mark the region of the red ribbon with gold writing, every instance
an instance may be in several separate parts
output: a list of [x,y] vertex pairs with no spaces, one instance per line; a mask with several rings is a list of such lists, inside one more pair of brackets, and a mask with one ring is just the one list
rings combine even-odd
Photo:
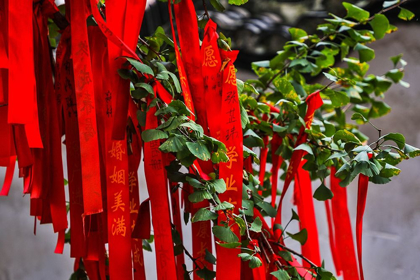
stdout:
[[[222,94],[221,113],[220,118],[224,120],[220,125],[220,140],[225,144],[229,161],[226,163],[220,163],[219,170],[219,176],[226,182],[226,191],[219,196],[222,201],[227,201],[235,206],[235,214],[239,213],[239,209],[242,205],[242,189],[243,167],[243,141],[239,100],[237,88],[235,68],[233,64],[237,57],[238,51],[231,51],[229,52],[221,50],[221,57],[226,62],[226,66],[223,70],[223,87]],[[216,269],[216,275],[217,279],[240,279],[241,265],[241,259],[236,256],[240,253],[240,249],[229,249],[217,246],[217,255],[218,261]],[[238,228],[235,224],[232,228],[235,234],[240,237]],[[219,215],[220,220],[225,219],[225,213]]]

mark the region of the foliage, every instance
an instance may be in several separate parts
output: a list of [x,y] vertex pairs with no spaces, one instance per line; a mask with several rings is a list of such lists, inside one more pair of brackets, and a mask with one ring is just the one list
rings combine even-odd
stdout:
[[[347,13],[344,19],[333,14],[317,27],[317,34],[307,34],[303,29],[293,28],[289,30],[292,39],[270,60],[254,62],[251,66],[258,79],[237,82],[241,106],[244,143],[244,158],[253,157],[254,172],[244,172],[243,182],[245,193],[239,215],[233,212],[234,205],[220,200],[218,195],[226,190],[226,184],[215,171],[207,181],[192,171],[195,160],[210,161],[215,164],[229,160],[224,143],[204,134],[203,128],[189,118],[191,114],[183,100],[175,58],[174,44],[160,26],[152,36],[146,38],[147,44],[139,45],[142,55],[142,63],[126,57],[127,67],[119,71],[120,76],[131,81],[131,96],[139,106],[138,117],[140,125],[144,127],[147,111],[152,107],[156,107],[160,123],[156,129],[142,131],[143,142],[161,139],[160,151],[172,154],[174,159],[167,168],[169,181],[180,184],[187,183],[194,189],[187,198],[194,204],[208,199],[210,206],[199,210],[191,218],[191,223],[211,220],[215,222],[212,231],[220,246],[231,248],[242,247],[242,253],[237,255],[252,268],[260,266],[262,261],[255,255],[260,251],[257,245],[250,249],[251,236],[263,235],[261,218],[253,219],[253,207],[257,208],[266,216],[274,217],[277,211],[265,200],[271,193],[270,173],[261,181],[257,178],[259,161],[254,151],[264,147],[264,139],[277,135],[283,142],[275,152],[285,160],[281,167],[286,172],[293,151],[300,150],[306,152],[304,169],[310,172],[312,180],[319,179],[321,183],[313,195],[316,200],[332,199],[333,193],[323,183],[332,166],[336,167],[341,186],[345,187],[360,174],[368,176],[370,181],[376,184],[385,184],[401,172],[396,166],[403,160],[419,156],[420,150],[407,144],[403,135],[398,133],[388,133],[382,136],[382,131],[373,124],[374,120],[388,114],[392,108],[384,101],[385,93],[394,83],[404,87],[410,86],[403,80],[405,62],[400,54],[391,58],[394,67],[380,75],[368,74],[370,60],[375,59],[375,51],[368,45],[397,30],[389,21],[384,12],[394,8],[400,8],[399,18],[410,21],[415,15],[400,6],[404,1],[386,1],[382,11],[374,15],[350,3],[343,3]],[[304,144],[296,145],[298,133],[305,125],[304,118],[307,107],[305,100],[308,94],[319,90],[324,104],[315,114],[311,128],[303,131],[309,136]],[[168,106],[155,94],[152,84],[154,80],[159,80],[175,99]],[[242,242],[230,229],[227,223],[223,224],[217,223],[218,211],[223,211],[227,217],[235,221],[246,241]],[[286,232],[287,225],[294,220],[300,220],[293,210],[293,216],[281,232],[302,244],[306,243],[307,235],[306,228],[296,233]],[[270,274],[279,279],[302,279],[294,270],[282,267]],[[378,133],[378,138],[370,141],[358,128],[364,124],[370,124]],[[333,275],[322,267],[313,267],[317,279],[335,279]],[[215,274],[206,268],[196,268],[196,274],[205,279],[212,279]],[[219,44],[221,48],[229,48],[230,40],[221,34]],[[219,0],[210,0],[211,4],[218,10],[225,10]],[[291,258],[289,251],[282,251],[278,256],[287,261]],[[247,1],[229,1],[230,4],[241,4]],[[209,252],[209,258],[214,264],[215,258]],[[146,97],[154,98],[152,102],[146,103]],[[270,106],[275,106],[280,110],[270,110]],[[268,145],[269,156],[273,147]],[[322,78],[315,82],[313,76]]]

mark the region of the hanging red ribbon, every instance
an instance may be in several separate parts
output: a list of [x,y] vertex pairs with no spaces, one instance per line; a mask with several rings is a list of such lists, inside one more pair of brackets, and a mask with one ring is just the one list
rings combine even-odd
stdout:
[[[160,140],[153,141],[144,143],[144,166],[147,184],[152,210],[152,218],[155,237],[155,244],[157,271],[157,275],[158,279],[168,280],[174,278],[176,274],[176,270],[171,232],[171,225],[169,213],[169,206],[165,172],[163,165],[162,152],[158,149],[160,145]],[[151,107],[147,113],[146,122],[146,129],[155,129],[158,125],[157,119],[155,115],[156,107]]]
[[332,211],[332,215],[334,226],[334,234],[339,263],[339,267],[342,271],[344,280],[358,280],[359,278],[354,244],[350,218],[348,210],[347,199],[347,189],[342,187],[339,185],[340,181],[335,175],[336,171],[335,167],[332,167],[330,180],[331,182],[331,190],[335,196],[331,199]]
[[[235,206],[235,214],[239,213],[238,209],[242,207],[242,190],[243,168],[243,140],[239,99],[237,89],[235,68],[233,64],[237,57],[238,51],[231,51],[229,52],[221,50],[221,58],[226,62],[226,66],[223,70],[223,86],[221,100],[221,107],[220,118],[224,120],[220,124],[220,140],[225,144],[229,161],[226,163],[219,163],[219,176],[226,182],[226,191],[219,195],[221,201],[227,201]],[[240,279],[241,265],[241,259],[236,256],[240,253],[240,249],[229,249],[217,246],[217,255],[218,261],[216,269],[216,277],[221,280],[226,279]],[[235,224],[232,228],[235,234],[240,237],[238,228]],[[226,218],[224,213],[219,215],[219,219],[222,220]]]
[[[307,138],[307,134],[305,133],[305,129],[309,129],[311,126],[314,113],[323,103],[318,90],[308,96],[306,100],[307,106],[307,110],[306,114],[304,118],[305,126],[301,128],[296,143],[296,147],[305,142]],[[281,224],[282,204],[285,194],[288,189],[290,184],[296,173],[302,158],[304,156],[305,152],[301,150],[297,150],[293,152],[287,172],[285,181],[281,195],[276,217],[274,222],[277,224]],[[279,229],[275,231],[276,238],[279,238],[281,233]]]
[[[359,268],[360,280],[364,280],[364,276],[362,258],[362,239],[363,223],[363,219],[366,203],[368,187],[369,177],[363,174],[359,174],[358,187],[357,211],[356,220],[356,235],[357,251]],[[372,154],[369,154],[369,160],[372,156]]]

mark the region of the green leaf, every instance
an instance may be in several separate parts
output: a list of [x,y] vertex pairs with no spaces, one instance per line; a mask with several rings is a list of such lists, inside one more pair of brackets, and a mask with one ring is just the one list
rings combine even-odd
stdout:
[[148,142],[161,139],[165,139],[168,138],[168,134],[165,132],[159,130],[153,129],[150,129],[143,131],[141,135],[144,142]]
[[292,210],[292,214],[291,221],[294,220],[300,221],[300,219],[297,213],[292,209],[290,210]]
[[274,276],[277,280],[287,280],[291,279],[291,278],[288,273],[284,270],[279,270],[269,273]]
[[306,229],[302,229],[301,231],[295,234],[292,234],[288,232],[286,232],[291,238],[297,241],[302,245],[304,245],[306,243],[308,235]]
[[374,37],[377,39],[382,39],[386,33],[389,28],[389,23],[388,19],[385,15],[381,14],[376,14],[375,16],[369,23],[371,26],[374,32]]
[[210,280],[215,278],[216,276],[216,272],[213,271],[208,269],[206,266],[203,266],[203,268],[196,271],[197,276],[205,280]]
[[377,118],[382,116],[385,115],[391,111],[391,107],[384,102],[380,101],[373,101],[372,99],[372,106],[369,112],[368,118]]
[[174,134],[175,135],[170,136],[164,143],[160,145],[159,150],[166,153],[171,152],[178,152],[184,149],[186,142],[186,141],[183,136],[178,135]]
[[362,120],[364,123],[368,121],[362,114],[358,113],[354,113],[351,118],[353,120]]
[[359,55],[359,61],[362,62],[366,62],[371,60],[375,58],[375,54],[374,50],[366,46],[359,43],[357,43],[357,44],[354,48],[355,51],[358,51]]
[[218,245],[225,248],[231,248],[229,249],[236,248],[242,244],[243,243],[238,242],[224,243],[217,242]]
[[390,133],[385,135],[378,139],[384,139],[385,141],[389,140],[395,142],[400,149],[403,149],[405,146],[405,138],[402,134],[398,133]]
[[232,5],[236,5],[239,6],[244,4],[248,2],[248,0],[229,0],[228,3]]
[[316,190],[313,195],[314,198],[320,201],[324,201],[333,198],[333,194],[331,190],[328,188],[322,183]]
[[233,209],[234,207],[234,205],[228,202],[225,201],[221,203],[214,207],[214,210],[218,211],[220,210]]
[[215,237],[222,241],[227,243],[231,243],[238,242],[239,238],[232,232],[230,228],[228,228],[221,226],[213,226],[212,231]]
[[217,179],[213,181],[209,181],[208,184],[214,188],[217,193],[224,193],[226,190],[226,184],[224,180],[222,179]]
[[274,218],[276,215],[277,211],[268,203],[264,201],[261,201],[255,204],[263,209],[270,217]]
[[212,5],[217,11],[222,12],[225,10],[225,7],[221,4],[219,0],[210,0],[211,5]]
[[254,202],[250,200],[245,200],[245,198],[242,202],[242,206],[244,210],[243,210],[246,216],[253,216],[254,214],[253,215]]
[[167,106],[174,109],[175,109],[176,113],[180,115],[190,116],[191,114],[190,110],[187,107],[184,102],[183,102],[179,100],[172,100],[172,102]]
[[275,78],[273,82],[273,84],[283,95],[286,99],[293,100],[299,103],[300,103],[300,99],[295,90],[293,86],[286,78],[280,76],[276,78]]
[[264,145],[264,143],[261,137],[256,134],[252,129],[248,129],[243,135],[244,139],[243,141],[245,146],[252,147],[257,147],[255,146],[263,147]]
[[216,219],[218,216],[217,214],[205,208],[200,208],[192,218],[191,220],[193,223],[195,222],[212,220]]
[[187,127],[197,133],[197,138],[202,138],[204,134],[203,128],[200,125],[193,122],[187,122],[182,124],[181,123],[180,127]]
[[253,269],[254,268],[256,268],[262,266],[262,262],[261,261],[258,257],[254,256],[252,256],[249,262],[249,267]]
[[398,168],[394,166],[387,163],[386,163],[384,167],[381,171],[379,175],[379,176],[387,178],[389,178],[400,174],[401,170]]
[[211,199],[212,197],[212,195],[205,190],[196,190],[188,196],[189,201],[195,203],[201,202],[202,201],[206,199]]
[[249,261],[252,257],[253,256],[248,253],[241,253],[237,255],[239,256],[237,257],[240,257],[242,261]]
[[332,81],[337,82],[338,80],[338,78],[337,77],[325,72],[322,72],[326,78]]
[[187,142],[186,145],[189,151],[195,156],[200,159],[204,161],[208,161],[211,157],[211,155],[208,149],[202,141],[199,141],[195,142]]
[[262,222],[260,218],[258,217],[256,217],[254,221],[253,221],[249,230],[253,231],[258,233],[261,232],[262,224]]
[[398,69],[393,69],[389,71],[384,75],[389,78],[395,83],[399,82],[403,77],[404,76],[404,72],[402,70]]
[[130,64],[139,72],[143,74],[148,74],[153,76],[154,74],[153,70],[147,65],[144,64],[139,61],[136,60],[132,58],[126,57],[125,57]]
[[404,153],[409,155],[409,156],[413,158],[414,157],[416,157],[420,155],[420,149],[417,148],[410,145],[406,144],[404,148]]
[[408,21],[412,20],[414,18],[415,14],[408,10],[404,8],[400,7],[399,6],[400,10],[400,13],[399,11],[398,17],[403,20]]
[[206,249],[205,250],[205,255],[204,259],[208,262],[212,264],[216,264],[216,257]]
[[338,108],[344,106],[350,102],[350,99],[345,92],[341,91],[335,91],[330,89],[326,89],[323,91],[323,95],[324,94],[330,98],[332,105],[336,108]]
[[401,1],[399,0],[395,0],[391,1],[384,1],[383,6],[384,9],[390,7],[399,3]]
[[287,251],[279,251],[278,253],[280,256],[281,257],[286,261],[290,261],[289,262],[293,261],[291,253]]
[[349,3],[345,2],[342,2],[343,5],[347,11],[347,18],[352,18],[360,22],[363,21],[368,20],[370,16],[370,14],[369,12],[364,10],[361,8]]
[[354,134],[347,130],[340,130],[336,132],[336,133],[333,137],[334,141],[336,142],[340,140],[343,142],[350,142],[359,144],[360,142],[360,141]]
[[297,147],[293,149],[296,150],[301,150],[305,151],[309,154],[313,155],[313,152],[311,147],[307,144],[301,144]]
[[308,36],[306,32],[306,31],[303,30],[298,28],[289,28],[289,30],[288,30],[292,38],[292,40],[298,41],[303,43]]

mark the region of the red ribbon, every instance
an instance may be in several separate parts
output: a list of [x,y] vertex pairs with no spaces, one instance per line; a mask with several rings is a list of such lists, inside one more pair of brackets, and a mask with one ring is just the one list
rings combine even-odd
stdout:
[[86,2],[79,0],[71,0],[71,6],[72,10],[71,15],[71,26],[73,67],[74,71],[77,109],[77,114],[79,126],[79,137],[81,153],[82,173],[83,190],[84,214],[87,215],[103,212],[100,177],[99,154],[95,108],[94,92],[92,80],[92,74],[86,24],[86,17],[85,12]]
[[331,190],[334,194],[334,196],[331,200],[332,212],[334,227],[334,238],[338,256],[339,266],[336,266],[337,270],[341,268],[343,275],[343,279],[348,280],[357,280],[359,279],[357,271],[358,271],[352,231],[350,218],[348,210],[347,199],[347,189],[339,186],[340,180],[335,176],[336,170],[333,166],[331,169]]
[[[363,219],[366,203],[368,187],[369,177],[363,174],[359,174],[358,187],[357,211],[356,220],[356,235],[357,251],[359,268],[360,278],[362,280],[364,280],[364,276],[362,258],[362,239],[363,223]],[[373,154],[369,154],[369,158],[371,158]]]
[[[223,77],[222,102],[220,118],[223,120],[220,124],[220,139],[225,145],[227,149],[227,154],[229,158],[229,162],[219,164],[219,176],[226,182],[226,191],[219,195],[221,201],[227,201],[231,203],[235,206],[235,214],[239,213],[238,209],[242,207],[242,191],[243,169],[243,141],[239,99],[237,89],[235,68],[233,64],[237,57],[238,51],[231,51],[229,52],[221,50],[221,56],[226,63],[226,66],[223,70]],[[217,246],[217,255],[218,261],[216,269],[216,275],[218,279],[240,279],[241,265],[241,260],[236,256],[240,253],[240,249],[229,249]],[[232,228],[234,233],[240,238],[238,227],[235,224]],[[222,220],[226,218],[222,212],[218,218]]]
[[[305,152],[301,150],[297,150],[293,152],[287,172],[285,181],[281,195],[276,217],[274,222],[277,224],[281,224],[282,204],[285,195],[293,178],[294,178],[302,158],[304,156]],[[309,129],[311,126],[314,113],[323,103],[318,90],[308,96],[306,100],[307,106],[307,110],[306,114],[304,118],[305,123],[305,127],[301,127],[296,144],[296,147],[305,142],[307,138],[307,134],[305,133],[305,129]],[[277,238],[279,238],[281,233],[277,229],[275,232]]]
[[[295,201],[297,205],[300,222],[300,229],[307,229],[308,237],[306,243],[302,247],[302,254],[318,266],[322,265],[321,264],[320,252],[317,227],[312,194],[311,180],[309,172],[303,169],[302,167],[306,161],[306,160],[300,162],[301,163],[297,171],[295,181],[295,198],[297,195],[297,199]],[[304,262],[309,266],[311,264]]]
[[[167,182],[163,165],[162,152],[158,149],[160,145],[160,140],[153,141],[144,143],[144,166],[147,184],[152,210],[152,218],[155,237],[155,244],[157,271],[157,275],[158,279],[167,280],[172,279],[176,274],[176,270],[171,232],[171,225],[169,213],[169,205],[167,191]],[[157,119],[155,115],[156,107],[151,107],[147,113],[146,122],[146,129],[155,129],[158,125]]]

